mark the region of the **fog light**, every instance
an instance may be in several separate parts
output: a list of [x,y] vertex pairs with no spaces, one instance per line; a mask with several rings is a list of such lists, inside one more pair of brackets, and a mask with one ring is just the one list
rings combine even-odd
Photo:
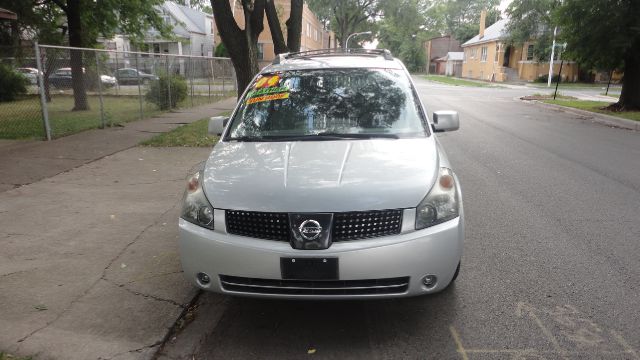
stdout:
[[437,281],[437,277],[434,275],[427,275],[422,279],[422,283],[427,287],[434,287]]
[[209,275],[206,274],[201,272],[197,274],[197,281],[203,285],[207,285],[211,280],[209,276]]

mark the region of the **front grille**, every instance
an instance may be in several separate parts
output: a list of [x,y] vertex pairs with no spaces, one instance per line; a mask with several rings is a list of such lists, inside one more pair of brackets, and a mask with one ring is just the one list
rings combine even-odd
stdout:
[[338,213],[334,214],[332,240],[336,242],[383,236],[395,234],[399,234],[401,230],[402,220],[402,210],[397,209],[393,210],[382,210],[359,212],[354,212]]
[[285,241],[289,241],[290,234],[288,217],[288,213],[279,213],[257,212],[245,211],[227,210],[225,214],[227,233],[262,239]]
[[[370,238],[391,235],[400,233],[402,224],[402,209],[395,209],[391,210],[379,210],[355,212],[334,213],[332,233],[332,241],[336,242]],[[227,232],[231,234],[270,240],[286,241],[290,240],[289,218],[287,213],[256,212],[250,211],[227,210],[225,215]]]
[[409,282],[409,277],[402,277],[381,279],[359,280],[315,280],[311,281],[299,280],[261,279],[220,275],[221,286],[224,290],[233,292],[259,294],[288,295],[313,295],[326,296],[349,295],[367,295],[400,294],[404,293],[408,290]]

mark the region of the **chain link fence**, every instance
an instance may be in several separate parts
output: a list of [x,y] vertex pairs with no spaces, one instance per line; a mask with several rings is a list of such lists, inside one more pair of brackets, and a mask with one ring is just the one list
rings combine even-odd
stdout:
[[102,128],[151,117],[163,112],[209,104],[236,93],[235,75],[230,59],[194,56],[87,49],[42,45],[37,45],[33,48],[3,49],[0,62],[28,79],[27,92],[10,101],[0,102],[0,138],[11,139],[38,138],[56,138],[92,128]]

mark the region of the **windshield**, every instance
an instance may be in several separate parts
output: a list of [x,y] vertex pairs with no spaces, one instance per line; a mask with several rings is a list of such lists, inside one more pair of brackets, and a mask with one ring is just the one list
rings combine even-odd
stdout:
[[250,89],[241,101],[241,105],[235,115],[225,140],[247,141],[308,140],[342,138],[361,138],[384,137],[390,138],[423,137],[427,135],[425,120],[418,106],[408,78],[403,71],[386,69],[320,69],[281,72],[260,76],[250,85]]

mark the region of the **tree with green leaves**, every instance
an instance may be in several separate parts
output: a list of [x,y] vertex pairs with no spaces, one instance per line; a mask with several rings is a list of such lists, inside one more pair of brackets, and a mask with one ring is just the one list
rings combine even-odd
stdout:
[[381,18],[377,23],[378,30],[377,35],[380,47],[388,49],[396,56],[402,60],[407,68],[412,72],[423,71],[426,61],[423,43],[429,38],[438,34],[431,31],[427,31],[424,26],[426,22],[428,8],[429,4],[428,0],[399,0],[392,2],[386,2],[381,4]]
[[[69,41],[69,47],[91,47],[96,44],[97,38],[101,35],[108,38],[113,36],[116,30],[128,35],[134,42],[138,39],[142,39],[146,30],[154,27],[163,36],[171,37],[170,26],[163,21],[161,16],[156,10],[165,0],[93,1],[95,0],[0,0],[0,7],[12,10],[17,8],[24,13],[21,9],[29,6],[39,13],[46,10],[53,14],[59,14],[62,23],[66,23],[65,27]],[[85,110],[89,109],[86,93],[83,69],[83,52],[78,50],[70,50],[70,62],[72,73],[72,86],[74,94],[74,110]],[[38,34],[53,33],[61,33],[57,31],[49,31],[51,26],[59,24],[56,17],[56,21],[48,23],[34,19],[31,26],[40,28]],[[42,41],[43,37],[37,39]]]
[[427,22],[427,29],[449,34],[462,43],[467,41],[478,34],[481,10],[487,10],[486,23],[484,24],[488,27],[500,19],[500,12],[498,8],[500,0],[435,0],[428,11]]
[[[379,16],[380,12],[379,3],[382,1],[374,0],[308,0],[309,7],[324,24],[334,32],[337,40],[340,45],[344,47],[347,37],[351,34],[364,31],[372,31],[374,26],[375,19]],[[370,38],[362,37],[358,41],[370,40]]]
[[614,69],[619,69],[624,71],[622,90],[619,101],[610,108],[614,110],[640,110],[640,2],[636,0],[565,0],[563,4],[557,8],[556,18],[561,30],[560,39],[567,42],[567,50],[572,58],[584,66],[605,70]]
[[553,18],[554,11],[559,3],[555,0],[514,0],[507,8],[508,21],[505,29],[508,34],[508,41],[514,45],[521,46],[526,42],[533,41],[535,56],[539,59],[549,59],[552,45],[554,27]]
[[235,70],[237,82],[237,92],[238,98],[259,70],[257,56],[258,49],[257,45],[258,37],[264,29],[263,21],[266,14],[276,54],[292,51],[299,51],[301,39],[302,25],[303,0],[291,0],[291,10],[289,18],[286,22],[287,30],[287,42],[285,43],[276,8],[273,0],[240,0],[245,22],[244,30],[240,27],[234,18],[229,0],[211,0],[214,17],[221,39],[230,57]]

